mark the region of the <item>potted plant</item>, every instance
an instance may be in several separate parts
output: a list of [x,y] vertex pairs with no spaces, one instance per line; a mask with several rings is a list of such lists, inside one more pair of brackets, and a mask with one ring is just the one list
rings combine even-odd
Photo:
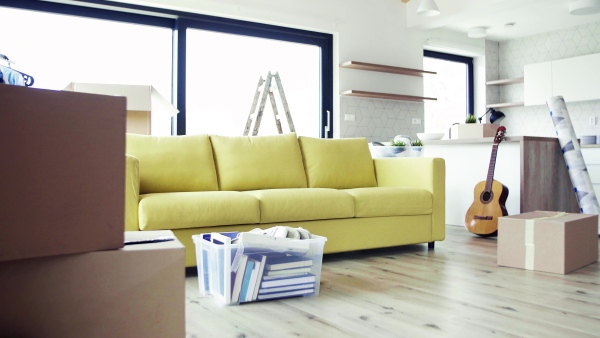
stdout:
[[411,156],[414,157],[420,157],[422,154],[422,149],[423,145],[421,141],[418,139],[411,143]]
[[394,157],[409,156],[409,152],[406,150],[409,150],[409,146],[408,148],[407,145],[404,141],[396,140],[391,140],[390,143],[390,153],[394,155],[391,155]]

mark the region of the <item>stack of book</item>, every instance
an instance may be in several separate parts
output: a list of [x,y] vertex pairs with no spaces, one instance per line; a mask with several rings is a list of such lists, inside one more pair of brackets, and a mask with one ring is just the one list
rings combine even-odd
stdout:
[[316,275],[310,273],[313,260],[308,258],[289,255],[275,254],[244,254],[241,259],[237,270],[232,277],[232,292],[231,303],[280,298],[294,296],[312,294],[315,290]]

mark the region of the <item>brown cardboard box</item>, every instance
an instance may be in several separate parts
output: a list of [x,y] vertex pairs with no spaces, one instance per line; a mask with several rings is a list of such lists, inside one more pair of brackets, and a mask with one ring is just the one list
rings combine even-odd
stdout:
[[[128,245],[121,249],[78,254],[0,262],[0,284],[2,288],[0,295],[0,337],[129,337],[185,337],[185,248],[178,240],[160,243]],[[146,232],[157,236],[168,234],[172,235],[171,231]]]
[[452,125],[451,128],[450,135],[451,139],[462,139],[475,138],[494,137],[499,126],[500,125],[491,124],[487,123],[485,124],[474,123],[470,124],[460,124]]
[[582,267],[598,261],[598,215],[563,213],[544,211],[535,211],[517,215],[498,218],[498,242],[497,259],[498,265],[553,273],[566,274]]
[[125,98],[118,97],[46,90],[0,84],[0,184],[2,195],[0,206],[0,261],[119,248],[123,246],[124,217],[125,147]]
[[90,83],[80,83],[72,82],[63,90],[109,95],[123,96],[127,98],[127,110],[126,129],[128,133],[142,134],[147,135],[171,135],[171,118],[180,112],[151,85],[133,85]]

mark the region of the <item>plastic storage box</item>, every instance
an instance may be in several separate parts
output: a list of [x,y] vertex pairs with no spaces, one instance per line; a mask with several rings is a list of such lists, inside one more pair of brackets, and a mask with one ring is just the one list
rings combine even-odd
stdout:
[[267,242],[260,244],[231,244],[232,239],[236,238],[239,233],[215,233],[201,234],[192,236],[196,248],[199,290],[202,295],[212,294],[217,303],[229,305],[257,301],[300,296],[318,296],[319,290],[324,244],[328,240],[323,236],[311,235],[311,239],[297,240],[283,240]]

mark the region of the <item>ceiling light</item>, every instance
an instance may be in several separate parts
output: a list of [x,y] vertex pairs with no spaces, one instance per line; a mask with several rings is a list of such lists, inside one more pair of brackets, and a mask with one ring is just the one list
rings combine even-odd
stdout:
[[569,10],[570,14],[577,15],[585,15],[592,14],[600,12],[600,0],[574,0],[569,5]]
[[486,28],[484,27],[473,27],[468,30],[468,37],[471,38],[482,38],[486,37]]
[[434,16],[440,14],[439,8],[438,7],[434,0],[422,0],[417,10],[417,14],[421,16]]

